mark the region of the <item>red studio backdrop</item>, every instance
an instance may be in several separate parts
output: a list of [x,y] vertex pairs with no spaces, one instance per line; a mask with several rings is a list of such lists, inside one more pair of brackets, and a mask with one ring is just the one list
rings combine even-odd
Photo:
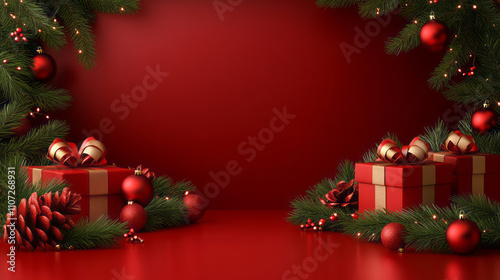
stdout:
[[391,36],[395,36],[405,22],[396,14],[378,20],[362,20],[355,9],[325,9],[317,7],[312,0],[240,1],[179,1],[142,0],[140,10],[135,16],[99,15],[95,24],[98,58],[96,67],[89,72],[78,64],[75,50],[69,45],[59,52],[47,50],[57,61],[58,73],[53,83],[69,90],[74,98],[72,106],[54,117],[68,120],[72,130],[67,140],[78,142],[91,135],[102,139],[108,148],[108,160],[124,167],[142,164],[154,170],[158,174],[166,174],[177,180],[190,179],[210,201],[209,209],[286,209],[293,198],[324,178],[334,176],[337,164],[344,159],[357,160],[388,132],[395,132],[406,142],[424,131],[424,126],[432,125],[439,117],[455,122],[454,110],[441,94],[429,89],[426,81],[441,55],[427,52],[421,47],[408,54],[388,56],[384,51],[384,41]]

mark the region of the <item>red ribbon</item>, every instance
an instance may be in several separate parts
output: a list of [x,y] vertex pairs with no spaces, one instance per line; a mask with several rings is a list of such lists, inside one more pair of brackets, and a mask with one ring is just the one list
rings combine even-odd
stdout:
[[49,150],[47,156],[48,159],[59,164],[71,167],[90,166],[103,165],[107,163],[105,157],[107,152],[104,144],[93,137],[86,138],[78,151],[75,143],[69,143],[64,140],[59,138],[55,139],[49,147]]
[[446,139],[444,144],[440,144],[442,149],[452,153],[458,154],[462,154],[478,152],[479,149],[471,135],[465,135],[457,130],[456,132],[451,132],[447,139]]
[[377,150],[380,159],[387,162],[399,164],[419,163],[424,161],[428,156],[428,151],[430,150],[430,146],[426,142],[422,140],[418,137],[415,137],[409,145],[399,148],[393,140],[389,139],[385,139],[379,146]]

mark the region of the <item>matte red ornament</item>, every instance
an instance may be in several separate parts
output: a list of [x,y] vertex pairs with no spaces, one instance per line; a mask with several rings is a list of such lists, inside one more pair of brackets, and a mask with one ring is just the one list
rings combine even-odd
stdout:
[[460,254],[467,254],[472,252],[476,250],[480,244],[481,238],[481,231],[476,223],[470,220],[465,219],[465,215],[461,214],[460,218],[450,223],[446,232],[446,240],[449,246],[453,252]]
[[56,61],[51,56],[47,54],[42,52],[41,48],[37,49],[38,54],[33,57],[33,64],[31,68],[33,74],[35,78],[39,81],[44,82],[48,82],[53,79],[57,71]]
[[121,190],[121,194],[124,201],[133,201],[145,207],[150,203],[154,196],[154,187],[151,180],[142,175],[139,170],[136,170],[136,174],[128,176],[122,183]]
[[403,248],[404,248],[404,226],[401,224],[396,222],[392,222],[394,223],[387,224],[383,229],[381,233],[381,240],[384,247],[394,251],[398,251],[398,249]]
[[445,25],[435,20],[430,20],[429,22],[425,23],[422,27],[420,31],[420,40],[422,45],[428,50],[434,52],[438,52],[443,50],[445,46],[447,39],[447,29]]
[[120,216],[120,222],[127,222],[127,227],[130,229],[134,229],[134,232],[137,232],[143,229],[146,224],[147,220],[147,214],[145,210],[141,205],[132,202],[128,202],[130,203],[124,207],[121,211]]
[[21,120],[21,124],[13,129],[12,130],[15,134],[15,136],[22,136],[26,134],[31,130],[32,126],[32,124],[30,120],[26,117],[25,117]]
[[188,217],[191,222],[194,222],[200,219],[201,219],[204,214],[206,207],[205,203],[202,197],[194,193],[188,193],[190,194],[184,196],[183,201],[188,210]]
[[490,130],[490,129],[496,125],[498,118],[498,114],[493,110],[489,108],[488,107],[488,102],[485,102],[484,107],[474,112],[471,119],[471,124],[473,129],[478,133],[483,134]]

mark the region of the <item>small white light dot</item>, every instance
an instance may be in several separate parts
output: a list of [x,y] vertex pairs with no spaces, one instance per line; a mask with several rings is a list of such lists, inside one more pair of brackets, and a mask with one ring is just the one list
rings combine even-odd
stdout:
[[477,9],[477,6],[475,5],[473,5],[473,9]]
[[444,76],[445,77],[449,76],[445,73]]
[[17,70],[21,70],[21,67],[19,66],[18,65]]
[[81,54],[82,52],[82,50],[78,50],[78,53]]

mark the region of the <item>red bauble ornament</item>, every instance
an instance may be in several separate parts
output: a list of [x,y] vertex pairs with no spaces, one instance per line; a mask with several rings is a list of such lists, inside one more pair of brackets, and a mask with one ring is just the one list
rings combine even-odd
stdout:
[[33,65],[31,69],[34,76],[38,81],[44,82],[48,82],[53,79],[56,73],[57,69],[56,63],[54,59],[49,55],[42,52],[41,48],[37,49],[38,54],[33,57]]
[[447,29],[444,24],[435,20],[430,20],[429,22],[425,23],[422,27],[420,31],[420,40],[422,45],[428,50],[434,52],[438,52],[443,50],[445,46],[447,39]]
[[131,202],[129,204],[122,208],[120,215],[120,222],[127,222],[127,227],[130,229],[134,229],[135,232],[142,230],[146,224],[147,220],[147,214],[145,210],[141,205]]
[[474,112],[471,119],[471,124],[473,129],[478,133],[483,134],[490,130],[490,129],[496,125],[498,118],[498,114],[493,110],[489,108],[489,102],[487,101],[483,104],[483,108],[480,109]]
[[381,233],[381,240],[384,247],[394,251],[396,251],[401,248],[404,248],[404,226],[401,224],[396,222],[392,222],[394,223],[387,224],[383,229]]
[[465,215],[461,214],[459,219],[452,222],[448,227],[446,234],[446,240],[449,246],[455,253],[462,254],[467,254],[472,252],[477,249],[480,243],[481,239],[481,232],[479,228],[475,222],[466,219]]
[[136,174],[126,177],[122,183],[121,190],[121,194],[124,201],[133,201],[145,207],[150,203],[154,196],[154,188],[152,183],[149,179],[142,175],[140,171],[136,169]]
[[188,217],[191,222],[194,222],[200,219],[201,219],[204,214],[206,206],[202,197],[194,193],[188,193],[188,194],[184,196],[183,201],[185,205],[188,209]]
[[21,120],[21,124],[13,129],[12,131],[15,133],[15,136],[21,136],[25,135],[31,130],[32,126],[31,120],[26,117],[25,117]]

